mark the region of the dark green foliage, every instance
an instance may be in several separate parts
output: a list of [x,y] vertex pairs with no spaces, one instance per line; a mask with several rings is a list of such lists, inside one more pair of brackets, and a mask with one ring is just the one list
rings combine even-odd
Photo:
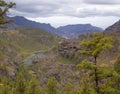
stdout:
[[107,37],[101,33],[96,33],[91,35],[92,39],[82,41],[80,44],[83,49],[78,51],[80,52],[80,53],[88,55],[95,57],[98,57],[102,51],[109,49],[110,49],[114,46],[112,46],[113,41],[112,37]]
[[[88,76],[93,75],[94,87],[97,93],[98,94],[100,94],[101,90],[100,92],[100,81],[101,81],[99,77],[100,77],[99,74],[100,76],[103,72],[102,73],[100,72],[104,70],[101,69],[105,69],[97,65],[97,59],[101,53],[102,52],[105,50],[110,49],[114,46],[112,46],[113,41],[111,37],[107,37],[101,33],[94,33],[96,34],[92,34],[92,38],[91,39],[82,41],[80,45],[81,45],[82,50],[79,50],[80,53],[90,56],[92,56],[94,60],[93,59],[93,63],[88,61],[84,61],[80,64],[78,66],[85,70],[90,75]],[[108,75],[107,73],[106,75]],[[106,79],[105,77],[104,79]]]
[[115,63],[115,67],[114,67],[117,73],[118,72],[120,75],[120,55],[119,55]]
[[47,94],[58,94],[58,88],[56,79],[54,77],[50,77],[48,80],[46,87],[46,90]]
[[70,83],[67,83],[65,87],[63,89],[63,94],[73,94],[73,90],[74,86]]
[[119,55],[115,63],[114,68],[118,75],[117,76],[115,79],[115,83],[114,83],[116,88],[117,88],[118,91],[119,89],[118,94],[120,93],[120,55]]
[[24,94],[43,94],[42,89],[40,86],[39,80],[37,78],[33,77],[29,82],[27,86],[26,93]]
[[0,94],[43,94],[43,91],[39,83],[39,80],[35,77],[34,77],[28,73],[29,69],[26,67],[22,65],[23,66],[20,66],[16,74],[16,77],[14,82],[12,79],[7,79],[9,78],[5,77],[2,79],[1,78],[0,85]]
[[13,20],[8,20],[6,17],[6,13],[8,12],[11,7],[12,9],[14,5],[15,7],[15,3],[11,2],[9,2],[9,3],[3,0],[0,0],[0,28],[4,26],[1,26],[1,24],[4,24],[9,23]]
[[87,60],[85,60],[80,63],[82,64],[78,64],[77,67],[81,69],[93,69],[97,66],[93,64],[94,63]]
[[11,85],[10,87],[10,81],[9,83],[10,80],[9,79],[5,77],[4,79],[3,77],[2,83],[0,85],[0,94],[13,94],[12,89]]
[[16,85],[15,90],[16,94],[25,94],[27,84],[26,83],[25,79],[22,74],[23,73],[19,73],[17,76],[16,81]]

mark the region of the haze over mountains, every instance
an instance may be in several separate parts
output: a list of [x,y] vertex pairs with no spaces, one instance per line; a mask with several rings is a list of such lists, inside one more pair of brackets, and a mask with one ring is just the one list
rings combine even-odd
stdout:
[[103,31],[103,29],[98,27],[93,26],[90,24],[79,24],[71,25],[63,26],[56,28],[52,27],[50,24],[42,23],[37,22],[29,20],[21,16],[14,16],[16,17],[11,17],[15,22],[14,21],[13,26],[28,26],[36,28],[39,28],[51,33],[54,34],[67,38],[75,38],[79,36],[80,34],[84,34],[88,33],[95,32]]

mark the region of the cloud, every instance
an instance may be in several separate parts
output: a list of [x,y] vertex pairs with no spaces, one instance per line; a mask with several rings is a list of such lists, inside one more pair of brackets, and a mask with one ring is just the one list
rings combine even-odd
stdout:
[[84,0],[85,3],[92,4],[104,4],[102,5],[111,4],[120,4],[120,0]]
[[55,27],[64,26],[70,24],[91,24],[95,26],[101,27],[105,29],[107,27],[111,25],[117,21],[118,21],[119,18],[117,17],[111,17],[113,16],[107,17],[108,16],[102,17],[92,17],[80,18],[76,17],[64,16],[58,16],[60,17],[56,16],[52,16],[54,17],[44,17],[32,18],[28,18],[28,19],[39,22],[44,23],[49,23],[53,26]]
[[[69,16],[81,18],[87,17],[102,16],[113,16],[120,17],[120,12],[119,14],[120,6],[120,0],[109,0],[111,1],[105,0],[53,0],[55,1],[51,0],[8,0],[6,1],[11,1],[16,2],[17,5],[15,9],[12,9],[10,13],[13,15],[19,15],[27,17],[34,17],[32,18],[40,17],[44,17],[61,16]],[[110,5],[113,4],[112,6]]]
[[120,11],[119,13],[120,7],[120,6],[116,5],[118,6],[112,6],[112,7],[109,5],[103,6],[105,5],[93,5],[95,6],[91,5],[87,5],[82,7],[77,8],[77,11],[78,15],[77,16],[89,17],[94,16],[115,16],[120,17]]
[[23,16],[28,18],[32,20],[44,23],[51,23],[52,25],[57,27],[61,25],[73,24],[86,23],[90,23],[96,26],[99,26],[104,28],[112,24],[120,18],[120,11],[119,13],[120,7],[120,0],[4,0],[9,2],[11,1],[16,3],[17,4],[15,8],[11,9],[9,15],[14,16],[18,15],[19,16]]
[[[15,7],[14,12],[20,15],[24,14],[24,16],[31,16],[35,17],[40,16],[50,16],[55,13],[56,10],[60,10],[58,9],[62,6],[57,2],[50,2],[51,0],[44,1],[42,0],[19,0],[21,1],[15,0],[11,0],[17,4],[16,9]],[[8,1],[10,0],[6,0]],[[14,14],[13,12],[12,14]]]

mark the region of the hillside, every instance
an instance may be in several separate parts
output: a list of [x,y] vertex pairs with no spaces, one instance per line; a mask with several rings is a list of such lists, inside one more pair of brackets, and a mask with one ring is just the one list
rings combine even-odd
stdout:
[[[91,94],[96,94],[96,89],[94,84],[95,82],[94,78],[95,73],[94,69],[96,69],[97,67],[99,81],[98,79],[100,91],[101,92],[111,92],[111,87],[113,91],[111,94],[119,94],[119,88],[115,87],[117,83],[115,79],[119,79],[119,75],[114,68],[115,63],[117,59],[117,57],[120,51],[120,45],[119,47],[120,40],[118,40],[118,36],[120,36],[120,35],[119,31],[115,32],[111,35],[111,33],[107,32],[107,34],[103,32],[86,34],[80,35],[79,38],[75,39],[63,39],[57,36],[51,35],[51,34],[44,31],[43,30],[30,27],[17,27],[16,30],[12,31],[7,31],[5,32],[1,31],[1,38],[0,36],[1,41],[0,41],[2,50],[0,49],[2,57],[1,58],[0,66],[1,80],[4,76],[5,77],[9,78],[7,86],[11,87],[16,92],[21,92],[16,89],[23,88],[24,88],[22,92],[26,92],[36,89],[32,92],[37,92],[36,94],[40,91],[44,93],[41,94],[49,94],[47,90],[50,86],[50,89],[48,90],[52,90],[54,86],[56,92],[60,92],[55,94],[80,94],[75,92],[82,92],[81,94],[85,92],[83,88],[87,89],[91,89],[94,91],[87,91],[88,93],[91,92]],[[105,40],[109,37],[112,38],[113,42],[111,45],[113,45],[112,49],[107,50],[100,53],[97,58],[97,63],[95,66],[93,55],[82,55],[84,54],[77,52],[80,50],[85,48],[89,50],[90,48],[94,49],[95,48],[97,43],[101,43],[97,46],[100,47],[106,45],[107,41],[109,44],[109,40]],[[55,49],[46,53],[41,57],[36,56],[38,57],[32,59],[32,64],[25,64],[25,62],[21,63],[24,58],[29,59],[27,57],[35,52],[40,51],[44,52],[45,51],[50,49],[53,48]],[[90,47],[83,47],[79,44],[84,41],[89,41],[89,42],[84,44],[86,44]],[[101,37],[97,37],[98,41],[97,42],[94,38],[97,34]],[[4,80],[0,83],[5,84]],[[92,45],[91,47],[89,44],[90,41]],[[35,86],[34,89],[30,87],[34,86]],[[22,85],[21,87],[21,83],[25,86],[23,87]],[[109,88],[110,86],[110,89],[106,89],[106,87]],[[102,94],[107,94],[105,93],[99,93]],[[91,62],[84,61],[87,60]],[[112,85],[110,84],[108,83],[112,83]],[[87,88],[85,87],[88,86]]]
[[[70,92],[74,91],[75,90],[79,87],[79,85],[81,86],[80,82],[82,79],[82,77],[84,81],[85,79],[85,78],[83,74],[87,72],[89,73],[89,67],[88,65],[84,65],[84,67],[88,67],[84,72],[82,68],[80,68],[81,71],[78,70],[77,67],[78,64],[82,64],[81,62],[86,59],[91,61],[94,62],[93,57],[88,55],[85,55],[78,53],[78,49],[79,51],[81,48],[80,43],[85,40],[92,40],[95,33],[90,33],[92,34],[84,34],[79,36],[79,38],[75,39],[67,39],[61,42],[57,49],[56,50],[52,52],[47,54],[46,56],[39,58],[34,62],[34,59],[33,62],[33,66],[31,67],[35,67],[32,69],[32,73],[38,77],[40,81],[40,83],[44,86],[46,85],[47,81],[48,78],[49,80],[49,77],[55,77],[56,81],[57,80],[59,88],[63,90],[64,92],[64,87],[65,89],[66,85],[70,84],[71,87]],[[117,39],[116,35],[111,35],[109,32],[108,34],[103,36],[108,37],[112,37],[113,40],[115,40],[113,44],[113,48],[109,50],[104,51],[99,55],[97,60],[98,66],[103,66],[100,68],[105,68],[105,70],[103,72],[103,73],[109,71],[110,71],[111,74],[113,72],[114,64],[120,51],[120,47],[119,46],[120,40],[117,40]],[[93,76],[92,75],[91,73],[89,77]],[[117,36],[120,36],[120,32],[119,35]],[[90,81],[93,82],[93,81],[94,80]],[[73,94],[75,93],[70,93]],[[103,32],[102,34],[104,34]],[[112,69],[112,72],[111,71]]]
[[119,31],[120,29],[120,20],[118,21],[112,25],[105,29],[105,32],[112,32]]
[[[104,30],[104,34],[109,35],[111,35],[115,37],[119,42],[120,45],[120,20],[116,22],[115,23]],[[120,48],[120,47],[119,46],[119,48]]]
[[[58,44],[59,41],[61,38],[59,36],[53,35],[41,29],[38,28],[31,28],[31,27],[18,27],[17,30],[22,34],[28,37],[27,37],[29,41],[33,41],[34,43],[32,45],[30,44],[31,46],[33,45],[34,47],[30,47],[36,49],[36,48],[34,48],[35,47],[35,45],[33,45],[34,44],[36,43],[36,45],[40,45],[38,46],[39,48],[37,48],[42,50],[42,49],[44,50],[48,48],[51,48],[57,45],[56,44]],[[26,42],[26,43],[28,43]]]
[[[87,39],[85,40],[89,40],[93,37],[91,36],[95,33],[90,33],[92,34],[84,34],[80,35],[78,39],[69,39],[67,40],[62,43],[61,44],[61,45],[58,50],[59,54],[63,57],[67,57],[68,59],[68,60],[72,61],[71,58],[73,59],[73,63],[75,60],[75,63],[78,63],[86,57],[81,55],[80,56],[76,56],[78,55],[77,52],[80,48],[81,49],[79,44],[84,40]],[[120,44],[119,46],[120,42],[120,21],[117,21],[117,22],[110,26],[106,28],[103,32],[104,35],[107,36],[111,36],[114,41],[115,39],[114,45],[112,49],[112,50],[107,51],[102,53],[99,57],[100,57],[98,61],[100,62],[102,60],[104,62],[114,63],[114,62],[116,59],[120,51]]]
[[[17,63],[18,64],[19,64],[26,58],[37,51],[46,51],[51,49],[58,45],[58,43],[61,39],[60,37],[56,36],[44,31],[45,30],[29,27],[17,27],[16,30],[0,31],[0,63],[2,64],[6,64],[11,67],[8,68],[15,67]],[[15,68],[11,68],[13,69]]]
[[[29,2],[20,0],[0,0],[0,94],[120,94],[120,20],[115,23],[107,28],[103,32],[103,29],[92,25],[91,24],[95,24],[103,27],[109,24],[115,20],[119,18],[120,14],[119,12],[120,4],[119,0],[110,1],[98,0],[54,0],[54,2],[51,0],[29,0]],[[50,22],[55,26],[67,24],[66,26],[61,26],[56,28],[51,25],[47,23],[42,23],[38,21]],[[83,22],[87,24],[72,24],[73,23],[81,23]],[[22,15],[20,16],[11,17],[14,15]],[[91,23],[89,25],[85,22]],[[31,21],[36,19],[37,21]]]

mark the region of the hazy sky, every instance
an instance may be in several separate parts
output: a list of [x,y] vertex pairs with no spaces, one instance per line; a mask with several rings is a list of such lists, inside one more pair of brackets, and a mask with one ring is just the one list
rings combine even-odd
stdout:
[[62,25],[73,24],[81,24],[90,23],[93,25],[98,26],[104,28],[105,28],[120,19],[120,0],[4,0],[7,1],[12,1],[16,3],[17,5],[15,8],[10,11],[10,15],[12,15],[17,16],[15,15],[27,17],[29,19],[43,23],[49,23],[54,26],[57,27]]

